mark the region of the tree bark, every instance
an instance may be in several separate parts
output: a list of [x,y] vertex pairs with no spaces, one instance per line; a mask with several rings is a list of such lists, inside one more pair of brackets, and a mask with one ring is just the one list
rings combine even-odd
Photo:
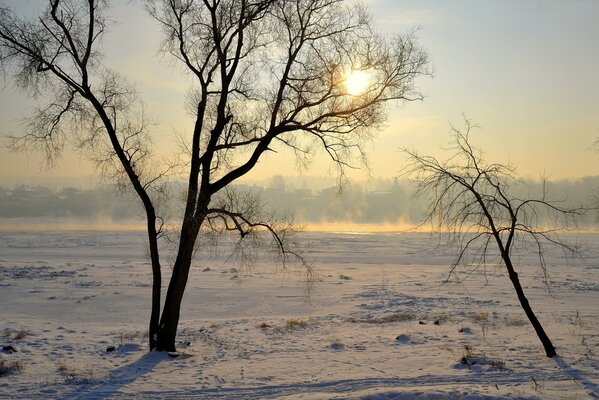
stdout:
[[181,304],[188,279],[190,269],[196,240],[198,235],[201,222],[196,221],[192,223],[185,224],[181,232],[181,238],[178,252],[169,284],[161,317],[157,332],[156,350],[169,352],[176,351],[175,342],[180,314]]
[[518,275],[515,271],[509,257],[504,255],[504,261],[509,274],[510,279],[516,292],[521,305],[527,316],[530,322],[533,326],[539,339],[541,341],[547,356],[551,358],[557,355],[555,348],[532,309],[525,295],[522,287],[520,283]]
[[162,285],[161,268],[159,258],[159,253],[157,239],[157,234],[155,224],[155,218],[151,219],[148,215],[148,237],[150,248],[150,254],[152,269],[152,284],[151,313],[149,325],[149,347],[151,351],[157,348],[157,343],[159,322],[161,305],[161,283]]

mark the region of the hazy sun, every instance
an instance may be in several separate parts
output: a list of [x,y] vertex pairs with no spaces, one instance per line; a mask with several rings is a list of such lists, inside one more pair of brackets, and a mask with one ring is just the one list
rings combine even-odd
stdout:
[[362,70],[351,70],[347,75],[345,83],[347,92],[350,95],[354,96],[358,96],[364,93],[368,89],[369,85],[369,76],[367,72]]

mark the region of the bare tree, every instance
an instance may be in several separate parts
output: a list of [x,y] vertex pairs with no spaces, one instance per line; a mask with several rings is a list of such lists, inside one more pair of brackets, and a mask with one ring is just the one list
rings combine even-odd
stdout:
[[548,357],[556,356],[556,350],[532,309],[524,292],[511,257],[518,246],[530,239],[536,247],[539,262],[546,284],[548,284],[547,271],[544,255],[544,248],[546,244],[557,246],[570,254],[578,254],[577,247],[564,242],[558,234],[575,226],[577,217],[585,212],[585,208],[573,208],[561,207],[560,202],[548,200],[546,185],[540,198],[518,198],[510,194],[510,187],[519,182],[512,166],[485,162],[483,152],[471,145],[469,136],[473,126],[467,119],[463,130],[452,127],[453,141],[449,158],[442,160],[432,156],[421,155],[412,150],[402,150],[411,161],[404,171],[418,183],[418,194],[431,198],[425,219],[435,228],[449,233],[449,239],[458,243],[460,251],[450,273],[454,273],[457,267],[471,251],[474,255],[474,268],[486,265],[494,259],[495,249],[504,265],[522,307],[539,338]]
[[[153,277],[149,343],[151,349],[173,351],[182,301],[198,236],[202,229],[235,230],[244,238],[254,231],[265,230],[271,233],[284,261],[294,256],[285,245],[286,234],[256,215],[256,210],[227,190],[231,184],[249,172],[266,152],[284,147],[291,148],[299,158],[309,157],[314,149],[321,148],[329,155],[340,174],[363,154],[363,144],[385,120],[387,104],[393,101],[409,101],[422,99],[413,82],[416,77],[429,73],[427,54],[417,47],[413,33],[387,39],[376,34],[364,9],[342,0],[149,0],[146,8],[165,33],[162,47],[186,72],[191,88],[187,108],[195,120],[192,130],[181,136],[188,154],[183,169],[187,178],[183,218],[178,233],[178,247],[163,307],[161,312],[161,266],[158,245],[163,223],[156,210],[156,197],[166,170],[156,167],[149,142],[148,123],[134,88],[118,73],[103,65],[98,45],[108,26],[106,15],[107,2],[103,0],[49,0],[47,10],[36,19],[22,19],[4,5],[0,6],[0,62],[19,87],[33,96],[50,100],[31,119],[30,130],[24,135],[13,139],[13,148],[40,146],[51,161],[67,144],[88,147],[105,168],[121,172],[124,179],[136,192],[145,210]],[[356,69],[370,76],[367,85],[358,93],[347,91],[348,77]]]

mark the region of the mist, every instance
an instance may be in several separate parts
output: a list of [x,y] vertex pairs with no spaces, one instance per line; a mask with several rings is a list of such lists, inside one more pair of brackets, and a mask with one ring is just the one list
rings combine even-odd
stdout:
[[[310,230],[340,230],[349,226],[354,230],[401,230],[421,224],[426,210],[427,196],[415,197],[415,185],[407,180],[395,179],[376,179],[352,182],[340,188],[333,179],[275,176],[269,179],[237,185],[235,189],[254,192],[262,198],[268,211],[277,216],[292,217],[297,224],[304,225]],[[0,187],[0,229],[14,229],[20,227],[31,229],[110,229],[114,230],[143,229],[143,212],[138,200],[130,194],[117,191],[113,186],[104,184],[89,188],[67,186],[63,187],[38,185],[28,186]],[[589,207],[596,205],[599,186],[599,175],[575,180],[562,180],[546,184],[547,196],[565,206],[576,207],[582,205]],[[526,180],[512,190],[514,196],[522,198],[541,197],[544,189],[543,181]],[[175,221],[182,208],[179,199],[186,186],[181,182],[171,182],[169,186],[169,199],[167,205]],[[590,212],[580,223],[582,228],[592,228],[595,224],[596,215]]]

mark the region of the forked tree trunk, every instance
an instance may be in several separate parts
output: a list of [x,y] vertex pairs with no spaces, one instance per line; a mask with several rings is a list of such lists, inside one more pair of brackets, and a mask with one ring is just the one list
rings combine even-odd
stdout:
[[551,358],[557,355],[555,348],[532,309],[525,295],[522,287],[520,283],[518,275],[515,271],[508,255],[504,254],[503,257],[505,264],[509,274],[509,277],[514,287],[521,305],[534,329],[543,346],[547,356]]
[[198,235],[199,229],[188,225],[182,231],[178,254],[174,264],[171,278],[169,284],[156,337],[156,345],[155,349],[158,351],[166,351],[171,352],[176,350],[175,342],[180,314],[181,304],[188,279],[195,243]]

